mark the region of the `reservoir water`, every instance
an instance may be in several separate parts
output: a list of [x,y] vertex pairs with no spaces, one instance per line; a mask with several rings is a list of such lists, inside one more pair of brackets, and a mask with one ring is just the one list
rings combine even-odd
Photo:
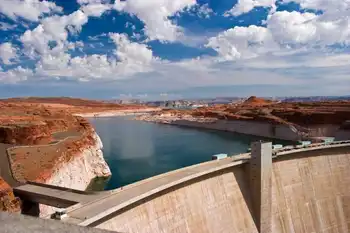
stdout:
[[226,132],[211,131],[202,129],[186,128],[131,120],[131,117],[112,117],[110,118],[95,118],[90,120],[102,140],[104,147],[103,151],[105,159],[109,165],[112,173],[112,176],[104,188],[108,190],[123,186],[147,178],[166,172],[210,160],[212,155],[220,153],[226,153],[230,155],[244,153],[250,145],[251,142],[261,139],[261,138]]

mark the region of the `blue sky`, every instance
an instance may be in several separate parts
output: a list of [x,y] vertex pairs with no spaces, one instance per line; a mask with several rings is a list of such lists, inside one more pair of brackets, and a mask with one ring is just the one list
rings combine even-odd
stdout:
[[0,0],[0,97],[25,96],[66,96],[96,98],[132,98],[159,99],[257,95],[268,96],[348,95],[350,91],[350,57],[349,53],[350,33],[350,2],[339,0],[196,0],[65,0],[48,1],[30,0]]

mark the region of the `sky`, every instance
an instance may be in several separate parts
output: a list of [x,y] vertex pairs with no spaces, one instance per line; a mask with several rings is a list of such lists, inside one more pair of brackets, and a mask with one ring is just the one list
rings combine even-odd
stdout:
[[0,98],[19,96],[62,96],[109,99],[113,98],[164,99],[239,96],[300,96],[323,95],[350,95],[350,0],[165,0],[10,0],[0,0]]

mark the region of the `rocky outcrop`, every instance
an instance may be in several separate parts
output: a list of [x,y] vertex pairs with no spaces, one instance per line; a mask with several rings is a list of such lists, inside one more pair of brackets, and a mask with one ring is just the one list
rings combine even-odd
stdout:
[[291,103],[286,103],[267,100],[253,96],[243,102],[233,104],[217,105],[188,110],[164,110],[148,115],[138,117],[137,119],[148,121],[186,126],[221,130],[258,136],[295,141],[305,139],[309,140],[315,137],[335,137],[336,140],[350,139],[350,131],[345,123],[350,120],[350,102],[331,102]]
[[[0,169],[0,175],[9,180],[10,176],[14,178],[11,185],[28,181],[53,185],[84,191],[95,177],[104,177],[112,175],[103,157],[101,140],[86,119],[75,114],[91,114],[107,115],[125,114],[155,110],[141,105],[123,105],[99,101],[68,98],[31,98],[17,98],[0,100],[0,158],[6,158],[6,161],[0,161],[5,167]],[[41,205],[42,215],[48,214],[53,209]]]
[[19,213],[20,211],[20,203],[19,199],[14,196],[12,188],[0,177],[0,211],[3,211],[15,213]]
[[1,125],[0,128],[0,143],[11,144],[22,144],[24,145],[39,144],[43,142],[50,142],[52,139],[49,128],[47,126],[44,122],[36,122],[38,123],[31,122],[30,124],[28,123],[17,124]]
[[[45,181],[46,184],[79,190],[86,190],[92,180],[96,177],[107,177],[111,175],[111,172],[106,162],[103,157],[103,153],[102,150],[103,146],[99,136],[95,132],[93,136],[95,143],[91,145],[84,149],[76,155],[69,161],[60,165],[59,167],[56,167],[50,178]],[[45,216],[50,214],[54,212],[55,208],[50,207],[45,205],[40,205],[40,215]]]

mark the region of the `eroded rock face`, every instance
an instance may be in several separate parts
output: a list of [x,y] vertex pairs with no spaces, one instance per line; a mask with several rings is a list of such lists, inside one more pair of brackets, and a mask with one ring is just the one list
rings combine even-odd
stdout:
[[[92,179],[96,177],[107,177],[111,175],[109,168],[103,157],[102,148],[102,142],[88,121],[84,118],[73,115],[77,112],[85,112],[112,109],[122,109],[124,106],[113,104],[106,104],[97,101],[77,100],[67,98],[61,99],[44,99],[31,98],[25,99],[0,100],[0,148],[1,158],[7,158],[0,161],[2,163],[9,163],[9,168],[6,172],[7,178],[10,171],[16,181],[21,182],[30,181],[81,190],[85,190],[89,185]],[[2,198],[0,203],[5,205],[0,206],[3,209],[11,209],[16,201],[11,193],[11,188],[8,186],[0,197]],[[41,206],[42,211],[41,215],[45,215],[50,213],[50,208]],[[3,171],[0,169],[0,178]],[[57,103],[57,101],[63,101],[63,103]]]
[[0,177],[0,211],[4,211],[14,213],[19,213],[21,209],[20,207],[20,203],[19,199],[14,196],[12,188]]
[[55,168],[50,178],[45,181],[46,184],[54,185],[62,187],[72,188],[80,190],[85,190],[89,184],[92,179],[96,177],[106,177],[112,175],[109,167],[103,157],[102,147],[103,149],[102,143],[98,135],[94,133],[94,145],[89,145],[76,154],[71,160],[66,162]]
[[27,145],[36,144],[40,144],[44,142],[50,142],[52,139],[50,131],[46,124],[42,122],[36,122],[38,123],[31,122],[33,123],[23,124],[24,125],[18,124],[12,124],[4,125],[0,126],[0,143],[11,144],[20,144]]
[[[98,135],[95,132],[93,135],[94,140],[94,144],[88,146],[81,151],[76,154],[71,160],[56,167],[54,171],[51,175],[44,183],[57,186],[79,190],[85,191],[92,180],[96,177],[107,177],[111,175],[109,167],[104,159],[102,150],[103,146],[101,141]],[[51,207],[44,205],[40,205],[40,216],[46,216],[52,214],[56,208]]]

